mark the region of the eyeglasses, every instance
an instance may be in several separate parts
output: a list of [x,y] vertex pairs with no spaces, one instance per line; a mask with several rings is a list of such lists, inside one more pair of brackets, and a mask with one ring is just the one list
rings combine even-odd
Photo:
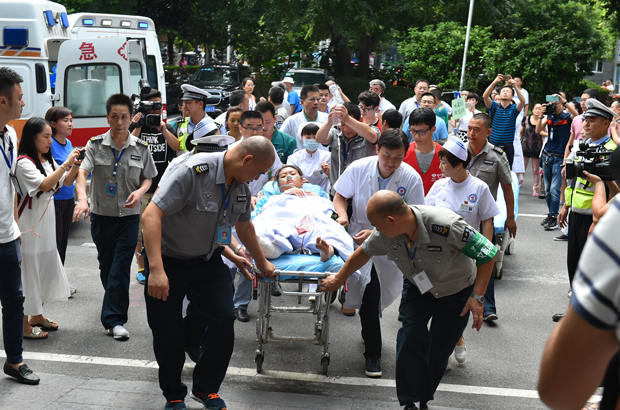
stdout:
[[423,137],[424,136],[428,133],[427,132],[432,128],[430,127],[425,130],[415,130],[414,128],[410,127],[409,132],[410,130],[411,135],[414,136],[417,134]]
[[306,101],[313,102],[311,103],[318,102],[319,102],[321,98],[319,97],[312,97],[310,98],[306,98]]
[[263,127],[246,127],[241,125],[240,124],[241,128],[248,130],[252,132],[263,132]]
[[364,112],[368,112],[374,110],[374,107],[368,107],[370,108],[364,107],[361,105],[359,105],[360,110]]

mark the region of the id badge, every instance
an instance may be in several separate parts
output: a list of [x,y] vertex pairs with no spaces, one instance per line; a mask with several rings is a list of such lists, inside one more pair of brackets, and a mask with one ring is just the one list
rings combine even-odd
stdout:
[[18,195],[23,197],[24,195],[18,180],[15,174],[11,173],[9,174],[15,190]]
[[230,224],[226,223],[220,223],[217,227],[217,243],[220,245],[231,245],[232,228]]
[[549,134],[549,140],[552,141],[553,141],[554,132],[552,128]]
[[313,171],[312,175],[315,176],[319,176],[323,174],[323,171],[319,169],[317,169]]
[[473,212],[473,206],[468,204],[461,204],[460,206],[460,210],[464,212]]
[[418,288],[421,294],[423,294],[430,290],[433,286],[429,279],[427,275],[424,271],[423,271],[412,277],[414,281],[415,284]]
[[118,184],[116,181],[108,181],[107,184],[105,194],[112,197],[115,197],[117,192]]

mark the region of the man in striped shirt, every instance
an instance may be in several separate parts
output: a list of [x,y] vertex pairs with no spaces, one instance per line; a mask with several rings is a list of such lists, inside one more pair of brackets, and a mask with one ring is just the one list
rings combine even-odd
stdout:
[[[501,148],[507,155],[510,167],[512,167],[514,156],[514,144],[516,124],[516,119],[523,108],[526,100],[520,88],[512,77],[508,75],[498,74],[495,80],[488,86],[483,95],[484,100],[490,116],[492,120],[492,132],[489,138],[489,142],[494,145]],[[497,84],[503,82],[508,83],[501,87],[499,94],[499,103],[491,100],[491,93]],[[519,99],[519,103],[512,102],[516,92]]]

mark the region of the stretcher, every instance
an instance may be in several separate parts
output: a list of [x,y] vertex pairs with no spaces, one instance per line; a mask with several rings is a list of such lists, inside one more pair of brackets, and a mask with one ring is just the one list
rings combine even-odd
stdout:
[[[507,209],[504,197],[503,191],[500,186],[498,190],[496,202],[500,210],[500,214],[493,219],[494,223],[494,242],[497,249],[497,253],[495,257],[494,274],[496,279],[501,279],[503,275],[503,265],[504,255],[511,255],[514,251],[515,243],[508,230],[504,228],[507,216]],[[515,222],[518,216],[518,201],[520,189],[518,178],[515,172],[511,172],[513,193],[514,193],[514,208]]]
[[[317,344],[322,347],[321,362],[322,373],[327,374],[330,359],[329,346],[329,306],[334,292],[313,292],[304,290],[304,284],[316,284],[319,288],[322,279],[337,273],[344,263],[343,259],[336,254],[326,262],[320,262],[320,255],[292,254],[285,254],[276,259],[270,260],[276,267],[273,281],[259,276],[255,267],[254,292],[254,300],[258,300],[258,317],[256,325],[256,330],[258,346],[255,353],[255,359],[256,369],[258,373],[262,372],[265,355],[264,345],[268,343],[284,343]],[[281,314],[293,313],[297,314],[304,313],[314,315],[313,336],[289,336],[276,334],[270,321],[274,313]],[[283,305],[273,306],[271,291],[274,281],[282,296],[278,298],[280,302],[284,300],[294,302]]]

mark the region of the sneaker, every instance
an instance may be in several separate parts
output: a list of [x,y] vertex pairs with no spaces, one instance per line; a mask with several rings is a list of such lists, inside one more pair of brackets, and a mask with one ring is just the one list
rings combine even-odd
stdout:
[[202,404],[207,410],[227,410],[225,402],[221,399],[217,393],[205,394],[195,391],[190,392],[190,397],[195,400]]
[[545,226],[549,221],[551,217],[551,214],[547,214],[547,216],[542,220],[540,224],[542,225],[540,226]]
[[381,377],[382,373],[380,363],[381,362],[380,358],[375,357],[371,357],[371,358],[366,359],[365,368],[365,372],[366,376],[371,377]]
[[70,286],[70,294],[68,298],[73,298],[73,295],[77,292],[77,288],[73,286]]
[[497,320],[498,320],[498,315],[495,313],[488,313],[483,315],[483,321],[487,322],[491,322]]
[[554,238],[554,241],[566,241],[568,240],[568,236],[564,234],[561,235]]
[[143,270],[139,270],[137,274],[137,279],[138,283],[144,285],[146,281],[146,278],[143,272],[145,271]]
[[110,329],[108,329],[108,335],[112,335],[113,336],[115,340],[123,341],[129,339],[129,332],[121,325],[117,325]]
[[559,226],[557,222],[557,217],[553,216],[551,216],[549,222],[545,225],[542,227],[546,230],[554,230],[559,228]]
[[166,402],[166,404],[164,408],[164,410],[181,410],[186,409],[186,406],[184,400],[172,400],[174,401],[170,401]]
[[453,359],[451,354],[448,359],[447,365],[445,371],[450,371],[452,367],[452,363]]
[[466,345],[457,345],[454,350],[454,356],[457,362],[461,364],[465,362],[466,360],[467,352]]

